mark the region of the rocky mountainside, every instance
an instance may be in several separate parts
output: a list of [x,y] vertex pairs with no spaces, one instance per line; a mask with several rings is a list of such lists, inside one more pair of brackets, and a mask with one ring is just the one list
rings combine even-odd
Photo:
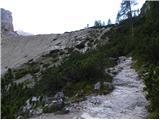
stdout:
[[[44,102],[46,105],[46,99],[50,99],[48,104],[49,104],[53,107],[53,111],[60,107],[61,110],[62,106],[63,101],[59,102],[60,99],[53,96],[53,95],[63,93],[66,100],[69,95],[69,99],[64,102],[67,102],[79,100],[79,98],[74,98],[75,94],[79,94],[79,90],[83,91],[81,85],[76,87],[79,89],[73,91],[76,92],[71,95],[70,90],[74,79],[76,81],[82,77],[73,78],[68,76],[71,69],[77,73],[75,74],[80,74],[81,70],[85,73],[80,76],[84,76],[86,72],[92,70],[88,77],[90,77],[90,75],[94,75],[94,69],[99,72],[101,78],[105,76],[104,72],[101,65],[98,65],[96,59],[99,57],[95,57],[100,53],[92,55],[92,51],[96,51],[96,48],[100,47],[109,42],[109,38],[105,34],[112,28],[108,26],[107,27],[95,28],[97,27],[83,29],[75,31],[70,32],[66,32],[62,34],[53,34],[37,35],[23,36],[12,34],[11,35],[9,30],[1,33],[2,39],[1,43],[2,51],[2,60],[1,73],[3,77],[2,80],[4,96],[5,92],[10,92],[10,89],[14,88],[14,91],[22,89],[21,92],[27,92],[22,94],[25,98],[17,96],[19,103],[18,102],[14,109],[15,113],[9,112],[7,116],[10,117],[16,116],[16,118],[25,118],[25,116],[30,117],[39,114],[39,109],[42,113],[42,111],[52,111],[48,105],[44,108],[39,108],[34,109],[27,101],[31,99],[36,99],[36,105],[37,103],[37,96],[39,98],[45,99]],[[65,75],[60,75],[61,71],[55,74],[61,77],[66,77],[66,79],[64,80],[60,78],[58,81],[68,85],[63,85],[59,90],[59,83],[56,83],[56,80],[53,80],[54,84],[49,82],[50,78],[45,79],[48,81],[42,80],[44,75],[53,75],[53,73],[47,74],[64,66],[63,63],[68,65],[62,70]],[[84,94],[89,95],[94,88],[92,88],[97,81],[98,90],[100,90],[98,78],[95,73],[94,81],[88,85],[86,84],[90,81],[79,80],[81,81],[76,83],[81,84],[85,84],[87,91],[82,95],[80,99],[83,99],[85,98]],[[53,94],[51,95],[43,93],[49,91],[44,89],[49,88],[48,84],[56,86],[50,88],[55,90],[53,90]],[[79,55],[75,58],[80,60],[79,67],[75,63],[71,63],[75,60],[70,60],[75,55]],[[107,93],[114,88],[113,87],[107,88],[103,88],[106,94]],[[58,103],[52,105],[52,100],[56,100]],[[93,68],[89,69],[92,64],[97,64],[97,65]],[[78,69],[82,64],[84,64],[84,68]],[[30,92],[36,95],[30,96]],[[2,107],[4,108],[4,115],[5,114],[6,107]],[[18,107],[21,107],[22,111],[20,112]],[[87,54],[92,57],[88,59]],[[9,96],[14,96],[12,92]],[[12,102],[11,102],[6,106],[10,106]],[[87,59],[86,63],[83,59]],[[28,105],[31,107],[28,110]],[[55,109],[54,105],[58,106]],[[39,90],[44,91],[40,93]],[[63,89],[65,93],[61,92]],[[108,85],[112,86],[109,82]],[[64,69],[70,69],[67,71]],[[74,67],[72,68],[66,68],[69,67]],[[77,71],[73,69],[79,70]],[[21,113],[17,113],[18,111]],[[5,21],[4,24],[5,27]],[[5,105],[5,103],[2,104]]]
[[36,59],[43,55],[55,50],[61,50],[67,52],[69,51],[66,49],[72,49],[75,51],[79,51],[83,53],[87,51],[92,48],[95,48],[100,41],[101,41],[102,45],[105,41],[106,43],[108,39],[102,41],[101,38],[105,32],[107,32],[110,28],[105,29],[101,28],[103,29],[87,28],[89,29],[84,29],[77,31],[71,32],[67,32],[63,34],[53,34],[43,35],[23,36],[18,36],[10,35],[10,36],[2,34],[2,73],[3,73],[9,68],[15,68],[27,62],[32,59]]
[[12,13],[9,11],[2,8],[0,9],[1,13],[1,32],[4,34],[10,34],[14,35],[15,33],[14,34],[13,22]]

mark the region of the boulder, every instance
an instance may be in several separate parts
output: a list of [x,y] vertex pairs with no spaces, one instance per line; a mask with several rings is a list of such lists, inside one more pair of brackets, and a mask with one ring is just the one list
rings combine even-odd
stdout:
[[57,110],[61,110],[64,106],[64,102],[63,99],[58,99],[55,104]]
[[64,98],[65,97],[63,91],[59,92],[57,92],[55,96],[55,100],[56,99]]
[[120,56],[122,57],[119,57],[118,63],[121,63],[127,59],[125,56]]
[[39,115],[43,113],[43,109],[39,108],[37,108],[33,110],[32,115]]
[[94,90],[100,90],[101,86],[101,84],[102,83],[98,82],[94,85]]
[[61,110],[64,106],[64,101],[65,97],[63,91],[59,92],[57,92],[55,96],[56,101],[55,104],[57,110]]
[[33,96],[31,100],[33,102],[37,102],[39,99],[37,97]]
[[109,82],[103,82],[103,86],[106,87],[111,90],[113,89],[113,84]]
[[99,99],[93,98],[88,100],[91,102],[91,103],[96,105],[97,104],[101,104],[103,102]]

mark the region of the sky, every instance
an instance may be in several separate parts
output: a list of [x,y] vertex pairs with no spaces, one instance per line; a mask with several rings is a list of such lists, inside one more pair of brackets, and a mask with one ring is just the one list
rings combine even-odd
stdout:
[[[14,30],[20,30],[34,34],[43,34],[56,33],[60,33],[72,31],[82,29],[86,27],[88,23],[90,25],[88,26],[93,26],[95,20],[99,20],[103,21],[107,24],[108,19],[111,19],[112,23],[114,23],[116,19],[117,14],[120,7],[121,0],[1,0],[0,7],[1,8],[3,8],[12,12]],[[136,1],[140,3],[137,6],[137,8],[141,8],[145,0],[138,0]]]

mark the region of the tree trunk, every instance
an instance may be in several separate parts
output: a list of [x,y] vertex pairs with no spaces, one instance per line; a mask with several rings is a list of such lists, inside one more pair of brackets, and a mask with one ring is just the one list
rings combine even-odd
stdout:
[[131,24],[130,22],[131,26],[131,36],[132,42],[134,40],[134,36],[133,25],[132,12],[131,7],[131,3],[129,3],[130,15],[130,20]]

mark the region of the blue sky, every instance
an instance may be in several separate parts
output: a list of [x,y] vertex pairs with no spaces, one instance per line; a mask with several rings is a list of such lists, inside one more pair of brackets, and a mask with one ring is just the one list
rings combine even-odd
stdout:
[[[68,31],[72,31],[85,28],[88,24],[91,26],[93,26],[95,20],[99,20],[103,21],[107,24],[108,19],[111,19],[112,23],[114,23],[116,18],[117,13],[120,8],[120,4],[121,0],[4,0],[2,1],[1,2],[0,7],[11,11],[12,13],[13,18],[14,30],[23,30],[23,31],[35,34],[59,33],[62,33]],[[140,3],[137,6],[137,8],[141,8],[145,0],[138,0],[136,1]]]

